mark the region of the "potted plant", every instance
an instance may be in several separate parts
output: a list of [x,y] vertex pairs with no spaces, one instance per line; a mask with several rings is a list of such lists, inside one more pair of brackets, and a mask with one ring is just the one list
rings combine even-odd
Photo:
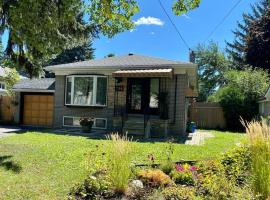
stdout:
[[85,117],[81,117],[83,118],[80,118],[80,124],[82,128],[82,131],[85,133],[90,133],[92,129],[92,127],[94,123],[94,118]]

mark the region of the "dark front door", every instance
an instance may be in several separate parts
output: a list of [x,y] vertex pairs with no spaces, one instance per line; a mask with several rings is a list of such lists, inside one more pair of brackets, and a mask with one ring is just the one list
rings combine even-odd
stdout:
[[128,79],[127,92],[127,110],[130,114],[131,113],[143,114],[147,112],[147,114],[157,114],[158,112],[158,104],[156,98],[157,95],[159,91],[159,79],[141,78],[130,78]]

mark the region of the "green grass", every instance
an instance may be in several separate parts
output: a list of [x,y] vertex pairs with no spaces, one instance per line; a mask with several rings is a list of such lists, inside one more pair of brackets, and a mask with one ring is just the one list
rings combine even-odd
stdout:
[[[68,136],[33,132],[29,132],[24,134],[16,135],[0,139],[0,199],[65,199],[71,187],[76,183],[81,183],[88,173],[85,164],[87,160],[91,168],[93,160],[89,160],[89,153],[106,153],[106,145],[107,141],[103,140],[94,140],[83,137],[75,136]],[[208,138],[204,146],[191,146],[180,144],[174,144],[175,151],[173,158],[175,161],[183,159],[188,160],[197,160],[214,158],[231,148],[237,143],[246,137],[242,134],[235,134],[227,132],[221,132],[211,131],[216,136],[213,138]],[[152,153],[157,160],[165,159],[165,155],[166,143],[136,143],[135,148],[135,152],[132,158],[135,162],[139,163],[146,162],[148,154]]]

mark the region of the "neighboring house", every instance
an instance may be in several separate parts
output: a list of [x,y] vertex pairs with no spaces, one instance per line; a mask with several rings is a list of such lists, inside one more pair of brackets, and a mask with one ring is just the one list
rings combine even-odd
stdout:
[[261,98],[259,102],[259,107],[260,115],[264,117],[266,117],[270,116],[270,86],[269,88],[264,96],[264,97]]
[[42,79],[22,81],[15,85],[13,90],[17,92],[18,103],[16,121],[25,125],[51,126],[56,128],[65,127],[79,127],[79,121],[80,117],[90,117],[94,118],[94,128],[109,131],[118,131],[127,132],[131,134],[144,134],[152,137],[170,133],[175,134],[185,134],[188,113],[189,99],[197,96],[197,66],[192,63],[173,61],[145,56],[129,54],[124,56],[110,57],[98,60],[94,60],[50,66],[45,69],[56,74],[54,79]]
[[3,67],[1,67],[0,65],[0,95],[6,95],[6,85],[3,79],[4,75],[5,77],[6,71]]

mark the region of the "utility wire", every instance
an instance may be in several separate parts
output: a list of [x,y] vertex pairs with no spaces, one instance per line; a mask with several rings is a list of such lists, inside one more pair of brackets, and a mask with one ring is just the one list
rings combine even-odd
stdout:
[[188,44],[185,40],[184,38],[175,24],[167,12],[161,1],[162,0],[158,0],[159,3],[162,9],[166,15],[176,31],[183,42],[189,51],[190,49],[191,51],[191,49]]
[[230,15],[233,11],[240,3],[242,0],[238,0],[236,3],[222,19],[214,28],[210,33],[207,38],[206,38],[204,42],[206,42],[214,33],[225,21]]

